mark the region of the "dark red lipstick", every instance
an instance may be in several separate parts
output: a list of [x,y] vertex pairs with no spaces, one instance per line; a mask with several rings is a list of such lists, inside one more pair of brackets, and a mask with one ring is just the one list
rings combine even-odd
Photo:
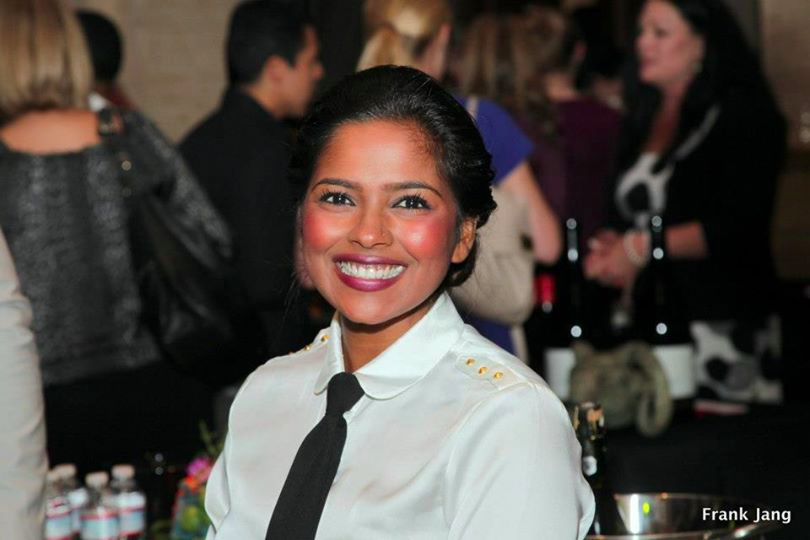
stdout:
[[[404,273],[407,269],[407,265],[400,261],[393,259],[384,257],[355,254],[341,254],[333,258],[335,271],[342,282],[351,288],[365,292],[373,292],[385,289],[393,285]],[[351,263],[363,265],[377,265],[400,266],[405,267],[400,273],[392,277],[386,278],[369,278],[354,276],[344,273],[340,267],[340,263]]]

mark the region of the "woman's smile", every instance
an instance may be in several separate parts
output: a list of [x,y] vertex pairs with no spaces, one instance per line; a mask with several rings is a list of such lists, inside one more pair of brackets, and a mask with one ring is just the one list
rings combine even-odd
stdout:
[[402,262],[375,257],[349,254],[335,256],[335,267],[341,280],[350,287],[363,291],[370,292],[384,289],[394,284],[406,269],[407,265]]

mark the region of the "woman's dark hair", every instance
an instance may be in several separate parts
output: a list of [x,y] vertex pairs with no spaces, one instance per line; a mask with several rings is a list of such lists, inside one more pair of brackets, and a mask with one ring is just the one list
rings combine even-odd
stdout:
[[[777,112],[778,108],[763,74],[757,57],[747,42],[739,25],[726,6],[719,0],[667,0],[687,22],[693,31],[704,40],[705,45],[701,68],[688,89],[681,108],[680,123],[676,136],[657,164],[657,168],[662,168],[693,130],[702,123],[708,110],[731,94],[737,92],[752,100],[752,107]],[[647,138],[653,118],[658,108],[661,98],[660,91],[654,87],[640,81],[637,55],[634,48],[625,77],[625,100],[628,110],[624,128],[620,164],[626,168],[638,155],[638,150]]]
[[[420,71],[409,67],[379,66],[353,74],[337,84],[316,103],[300,129],[291,165],[291,178],[303,198],[317,162],[336,130],[346,124],[373,121],[388,121],[415,125],[425,136],[428,149],[436,161],[438,175],[446,182],[453,192],[459,212],[458,223],[465,219],[474,218],[477,227],[484,225],[495,207],[490,185],[493,177],[491,158],[473,121],[466,110],[431,77]],[[477,247],[477,240],[465,262],[452,264],[442,286],[451,287],[463,283],[473,271]]]

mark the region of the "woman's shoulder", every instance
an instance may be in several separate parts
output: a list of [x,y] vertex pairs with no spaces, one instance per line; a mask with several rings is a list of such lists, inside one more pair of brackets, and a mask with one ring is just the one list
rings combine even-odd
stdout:
[[480,119],[496,125],[501,128],[505,127],[519,129],[512,114],[499,104],[489,99],[478,97],[478,115]]
[[475,120],[485,144],[492,157],[492,165],[495,172],[495,185],[505,178],[518,165],[529,157],[533,149],[533,144],[509,112],[498,104],[488,99],[474,96],[478,104],[472,108],[469,103],[469,98],[460,100],[468,109],[475,108]]
[[763,138],[773,137],[775,130],[784,130],[784,118],[776,105],[768,95],[762,91],[744,88],[734,88],[728,90],[715,104],[710,110],[718,110],[718,124],[733,132],[740,131],[755,134]]
[[330,328],[325,328],[318,333],[313,341],[297,351],[292,351],[285,355],[273,357],[257,368],[247,377],[240,391],[250,388],[250,392],[257,391],[264,392],[275,386],[285,386],[290,387],[298,382],[310,379],[317,375],[323,365]]
[[482,336],[472,326],[466,326],[461,338],[451,351],[450,359],[454,364],[456,376],[463,379],[476,381],[466,387],[480,395],[481,399],[485,399],[490,395],[522,388],[527,392],[519,392],[527,399],[553,400],[558,401],[544,380],[519,359]]
[[543,379],[517,358],[482,337],[469,326],[453,351],[453,376],[447,387],[447,392],[456,392],[455,400],[462,405],[463,413],[459,419],[459,430],[475,429],[483,423],[490,421],[507,424],[529,430],[542,429],[570,429],[570,420],[564,406]]
[[148,117],[142,113],[135,110],[128,110],[112,109],[115,114],[119,115],[123,124],[123,135],[128,136],[135,135],[168,142],[165,136],[156,124]]

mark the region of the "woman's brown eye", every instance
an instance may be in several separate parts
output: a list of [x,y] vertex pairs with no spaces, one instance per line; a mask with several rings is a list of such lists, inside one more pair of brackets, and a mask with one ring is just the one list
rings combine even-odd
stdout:
[[415,209],[429,209],[430,207],[426,200],[422,197],[417,195],[413,195],[404,197],[398,201],[394,206],[398,208]]
[[336,205],[353,205],[353,202],[347,194],[342,192],[338,192],[328,191],[321,195],[318,201]]

